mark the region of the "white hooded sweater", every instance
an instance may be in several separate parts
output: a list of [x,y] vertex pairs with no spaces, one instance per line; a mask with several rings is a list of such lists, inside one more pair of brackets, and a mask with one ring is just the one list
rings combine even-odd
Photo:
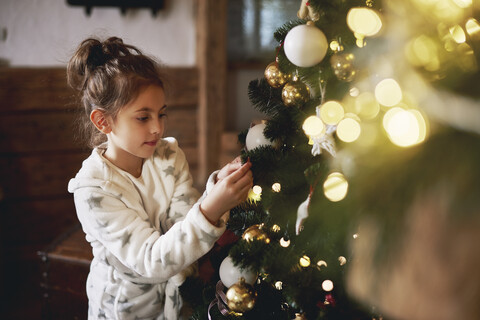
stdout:
[[105,150],[105,145],[95,148],[84,162],[76,177],[70,180],[68,187],[69,192],[73,193],[77,213],[87,240],[91,244],[94,256],[87,281],[87,293],[89,300],[89,319],[162,319],[173,320],[178,319],[182,305],[178,291],[178,287],[192,271],[192,264],[211,249],[215,242],[225,232],[225,223],[221,221],[218,226],[212,225],[200,211],[199,206],[201,200],[208,192],[214,184],[216,172],[210,175],[204,196],[197,202],[198,194],[192,186],[192,180],[184,154],[174,138],[164,138],[160,142],[154,154],[144,161],[141,176],[137,178],[115,166],[102,156]]

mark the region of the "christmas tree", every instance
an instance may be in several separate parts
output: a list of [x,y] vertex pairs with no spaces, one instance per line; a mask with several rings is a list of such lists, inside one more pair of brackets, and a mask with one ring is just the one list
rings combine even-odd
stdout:
[[[440,257],[428,257],[425,252],[440,243],[428,242],[448,229],[451,240],[459,245],[466,241],[457,237],[457,228],[447,228],[453,218],[459,226],[479,226],[480,201],[480,110],[478,106],[480,22],[475,18],[479,14],[476,2],[464,0],[421,1],[380,1],[331,0],[331,1],[301,1],[298,21],[289,21],[274,34],[278,44],[273,61],[266,66],[264,78],[254,80],[249,85],[249,97],[253,106],[265,114],[265,120],[239,134],[239,140],[245,147],[242,152],[242,161],[251,160],[255,184],[247,202],[231,210],[228,231],[207,258],[215,272],[207,283],[190,278],[183,286],[183,297],[197,308],[192,319],[371,319],[380,316],[381,312],[401,320],[403,311],[405,318],[435,318],[436,302],[428,292],[415,289],[417,299],[424,299],[429,315],[404,311],[409,306],[406,291],[416,288],[413,284],[404,288],[399,283],[410,283],[412,276],[398,265],[417,266],[415,258],[425,257],[425,263]],[[447,311],[471,319],[478,294],[463,299],[463,312],[458,303]],[[412,250],[422,239],[424,248]],[[465,252],[470,257],[479,255],[473,250]],[[474,237],[475,228],[465,233]],[[200,298],[191,292],[203,292]],[[454,288],[449,282],[443,289]],[[422,269],[426,276],[432,269]],[[450,256],[446,249],[443,257]]]

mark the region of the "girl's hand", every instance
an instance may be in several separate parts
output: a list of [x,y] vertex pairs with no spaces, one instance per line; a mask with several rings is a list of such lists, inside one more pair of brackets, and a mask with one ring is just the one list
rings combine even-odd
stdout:
[[224,178],[218,181],[200,205],[200,209],[204,215],[212,224],[216,225],[220,217],[227,211],[246,200],[249,191],[253,184],[253,176],[251,170],[251,163],[248,161]]
[[240,156],[238,156],[232,161],[224,166],[218,173],[216,178],[216,182],[225,178],[235,171],[239,169],[242,165]]

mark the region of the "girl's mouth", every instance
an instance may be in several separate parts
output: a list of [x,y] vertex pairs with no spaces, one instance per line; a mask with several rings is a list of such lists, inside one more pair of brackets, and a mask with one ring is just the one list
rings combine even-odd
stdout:
[[146,145],[151,146],[156,146],[156,145],[158,141],[159,140],[153,140],[155,141],[151,141],[145,142]]

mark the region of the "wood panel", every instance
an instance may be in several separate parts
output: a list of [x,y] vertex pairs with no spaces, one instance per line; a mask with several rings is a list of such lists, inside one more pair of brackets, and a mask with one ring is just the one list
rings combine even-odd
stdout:
[[208,174],[218,168],[218,164],[221,145],[221,135],[224,129],[224,121],[226,106],[226,93],[227,65],[226,42],[226,28],[227,0],[202,0],[197,2],[197,61],[199,76],[199,112],[198,116],[199,126],[199,179],[204,180]]
[[[67,85],[65,68],[0,68],[0,112],[25,111],[31,111],[62,110],[75,107],[75,92]],[[198,99],[198,72],[196,68],[183,67],[185,68],[165,68],[165,73],[168,78],[169,87],[169,91],[167,102],[169,106],[197,105]]]
[[[19,113],[13,113],[0,115],[0,154],[43,152],[76,151],[85,149],[84,145],[80,143],[75,134],[74,122],[76,119],[76,114],[68,111],[60,111],[58,112],[30,113],[17,114]],[[198,137],[197,117],[196,106],[191,105],[187,106],[173,106],[168,109],[167,129],[165,134],[176,137],[182,145],[196,145]]]

